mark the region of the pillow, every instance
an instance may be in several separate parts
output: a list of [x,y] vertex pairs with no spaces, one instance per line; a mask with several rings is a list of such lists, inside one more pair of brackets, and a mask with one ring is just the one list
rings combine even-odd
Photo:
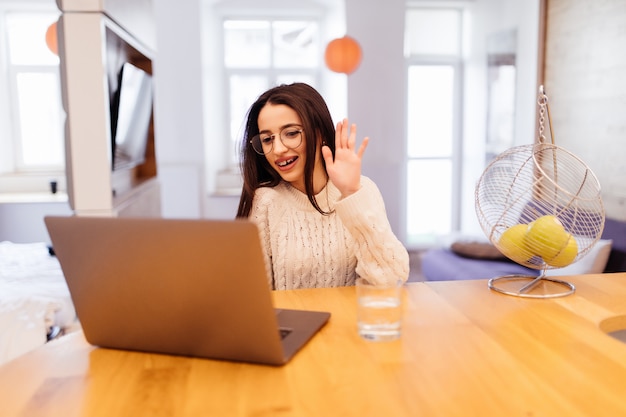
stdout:
[[587,254],[574,263],[562,268],[554,269],[546,271],[546,276],[560,276],[567,275],[590,274],[594,274],[603,273],[607,263],[611,250],[612,244],[612,240],[608,239],[599,239],[596,243],[587,253]]
[[495,260],[508,259],[492,244],[487,242],[471,241],[456,241],[450,245],[450,250],[456,254],[465,257],[475,259],[490,259]]

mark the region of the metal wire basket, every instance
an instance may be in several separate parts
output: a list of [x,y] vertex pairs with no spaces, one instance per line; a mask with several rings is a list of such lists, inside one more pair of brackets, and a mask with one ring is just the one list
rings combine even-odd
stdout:
[[541,270],[540,276],[506,276],[493,278],[488,282],[491,289],[511,295],[539,298],[546,298],[568,295],[575,291],[573,284],[547,277],[546,270],[564,267],[577,261],[587,254],[600,237],[604,227],[605,214],[599,182],[588,166],[574,154],[552,143],[546,143],[544,135],[544,116],[549,114],[547,97],[541,87],[539,100],[540,114],[539,140],[536,144],[514,147],[497,156],[487,167],[478,181],[475,191],[475,208],[480,226],[491,242],[508,258],[526,267]]

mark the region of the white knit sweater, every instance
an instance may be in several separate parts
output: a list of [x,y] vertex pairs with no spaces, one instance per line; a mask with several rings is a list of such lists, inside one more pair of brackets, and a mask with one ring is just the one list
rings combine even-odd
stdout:
[[407,251],[392,231],[386,215],[383,199],[376,185],[368,177],[361,176],[361,190],[340,201],[340,191],[330,182],[316,197],[318,204],[326,211],[335,209],[330,215],[321,215],[311,204],[306,195],[285,182],[272,188],[264,187],[257,189],[249,219],[258,225],[262,245],[264,249],[268,278],[273,289],[289,289],[353,285],[357,276],[364,276],[375,282],[382,282],[398,280],[406,281],[409,273],[409,260]]

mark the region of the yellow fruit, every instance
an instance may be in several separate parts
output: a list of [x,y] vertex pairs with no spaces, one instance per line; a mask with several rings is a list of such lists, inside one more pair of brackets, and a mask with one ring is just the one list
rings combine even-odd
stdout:
[[533,253],[528,250],[525,241],[528,225],[524,224],[518,224],[509,228],[503,232],[496,246],[505,256],[514,261],[520,263],[524,263],[528,261],[533,257]]
[[564,267],[572,263],[576,257],[578,253],[578,248],[576,240],[571,234],[567,244],[557,256],[550,260],[546,261],[547,264],[554,267]]
[[525,239],[526,247],[534,254],[542,258],[546,262],[555,258],[566,246],[571,236],[565,230],[561,222],[554,215],[546,215],[537,219],[529,224]]

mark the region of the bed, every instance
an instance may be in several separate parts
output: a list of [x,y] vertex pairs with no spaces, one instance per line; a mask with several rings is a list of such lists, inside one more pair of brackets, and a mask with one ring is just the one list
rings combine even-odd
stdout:
[[14,358],[40,346],[72,329],[77,326],[76,315],[58,260],[52,256],[46,243],[14,243],[5,241],[0,243],[0,365]]

